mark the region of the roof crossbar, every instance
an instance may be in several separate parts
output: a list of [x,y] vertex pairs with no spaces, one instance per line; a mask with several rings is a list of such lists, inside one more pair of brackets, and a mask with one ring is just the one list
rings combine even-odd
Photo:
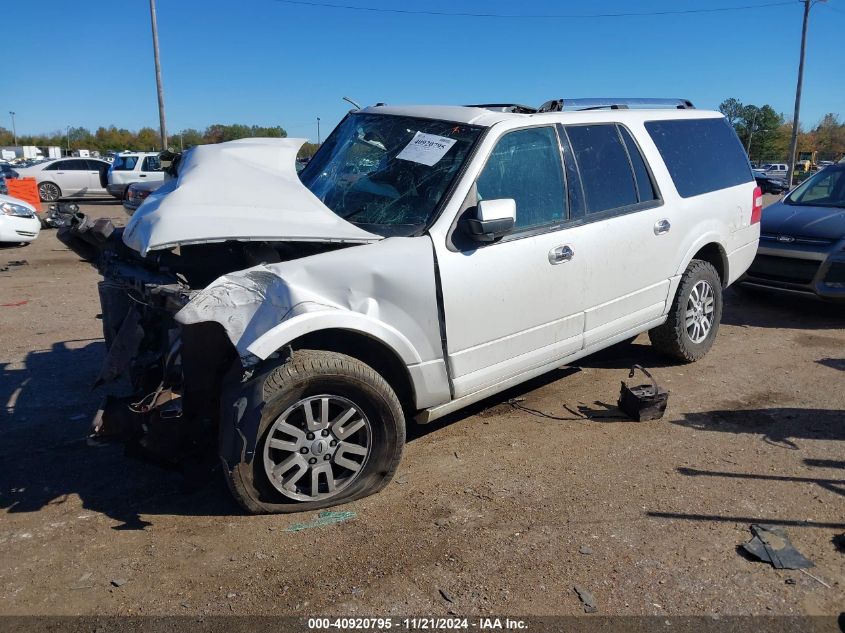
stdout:
[[691,101],[684,99],[658,98],[581,98],[579,99],[558,99],[547,101],[538,108],[536,112],[557,112],[567,110],[583,110],[601,109],[658,108],[695,109]]

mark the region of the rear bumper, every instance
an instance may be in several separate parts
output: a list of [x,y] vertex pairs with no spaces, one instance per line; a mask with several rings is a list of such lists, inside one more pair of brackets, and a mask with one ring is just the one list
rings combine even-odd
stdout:
[[108,184],[107,189],[108,193],[114,197],[121,199],[124,197],[128,184]]
[[814,295],[827,301],[845,302],[845,244],[838,243],[827,249],[822,249],[809,247],[771,246],[763,247],[762,242],[757,255],[749,269],[740,281],[751,286],[808,295]]

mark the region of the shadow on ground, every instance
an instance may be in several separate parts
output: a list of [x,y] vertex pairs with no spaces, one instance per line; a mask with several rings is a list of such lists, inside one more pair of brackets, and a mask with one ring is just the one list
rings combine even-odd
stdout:
[[744,433],[760,435],[763,441],[794,450],[798,450],[797,440],[845,440],[845,411],[840,410],[785,408],[776,407],[768,409],[728,410],[720,410],[697,413],[687,413],[682,420],[672,423],[700,430],[739,434]]
[[746,327],[807,329],[805,330],[828,329],[840,329],[845,321],[845,305],[823,302],[810,296],[805,297],[732,286],[724,295],[724,305],[722,319],[722,324]]
[[[845,411],[821,409],[772,408],[747,410],[725,410],[686,414],[683,420],[673,423],[698,430],[728,433],[760,435],[763,441],[792,450],[801,450],[799,444],[801,440],[845,441]],[[706,470],[679,466],[677,473],[688,477],[722,479],[734,479],[771,482],[771,486],[786,482],[811,485],[838,496],[845,496],[845,478],[827,473],[810,476],[795,476],[787,474],[758,473]],[[646,516],[657,518],[709,522],[760,523],[798,527],[845,528],[845,522],[820,522],[796,518],[774,517],[761,517],[663,512],[651,511]],[[845,461],[829,459],[803,458],[801,462],[802,466],[827,470],[845,470]]]
[[120,522],[114,529],[143,529],[151,523],[141,520],[140,515],[225,515],[239,512],[218,473],[213,476],[213,483],[196,493],[185,494],[181,474],[127,458],[121,445],[89,446],[86,439],[90,423],[99,402],[99,395],[90,391],[105,352],[102,341],[73,343],[69,341],[29,353],[23,366],[7,363],[0,365],[0,398],[4,405],[0,427],[3,437],[0,453],[0,508],[10,513],[39,511],[46,506],[64,504],[70,496],[78,495],[84,508],[101,513]]

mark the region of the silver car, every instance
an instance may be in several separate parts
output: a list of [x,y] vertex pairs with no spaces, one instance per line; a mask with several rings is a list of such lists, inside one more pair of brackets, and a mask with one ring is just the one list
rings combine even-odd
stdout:
[[93,158],[63,158],[42,163],[26,168],[18,169],[19,177],[31,177],[36,179],[41,200],[47,202],[54,202],[61,198],[92,197],[99,197],[106,196],[107,175],[110,164],[105,161]]

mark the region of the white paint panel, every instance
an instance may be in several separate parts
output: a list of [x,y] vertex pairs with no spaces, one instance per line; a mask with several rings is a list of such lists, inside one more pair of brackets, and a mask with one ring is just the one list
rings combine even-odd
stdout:
[[449,363],[451,374],[455,376],[461,376],[472,373],[491,365],[503,358],[512,359],[523,354],[527,350],[537,349],[545,345],[550,340],[556,343],[573,340],[581,334],[584,324],[583,314],[579,313],[528,330],[452,354],[450,354]]
[[480,390],[487,386],[507,380],[551,363],[560,363],[562,359],[568,355],[578,351],[582,348],[582,335],[578,335],[551,345],[530,351],[517,357],[507,359],[495,365],[488,366],[475,372],[453,379],[454,397],[459,398]]
[[[589,330],[585,334],[584,341],[585,347],[597,345],[610,338],[622,332],[639,329],[643,324],[660,317],[664,314],[665,301],[661,301],[610,322]],[[667,281],[663,289],[668,288],[669,282]]]
[[728,284],[734,283],[737,279],[747,271],[756,256],[758,249],[758,242],[755,238],[755,240],[743,246],[728,254],[729,268],[729,275]]
[[666,279],[643,289],[587,310],[585,317],[585,330],[589,331],[613,322],[628,323],[632,326],[636,325],[636,315],[644,308],[657,304],[665,305],[670,281]]

